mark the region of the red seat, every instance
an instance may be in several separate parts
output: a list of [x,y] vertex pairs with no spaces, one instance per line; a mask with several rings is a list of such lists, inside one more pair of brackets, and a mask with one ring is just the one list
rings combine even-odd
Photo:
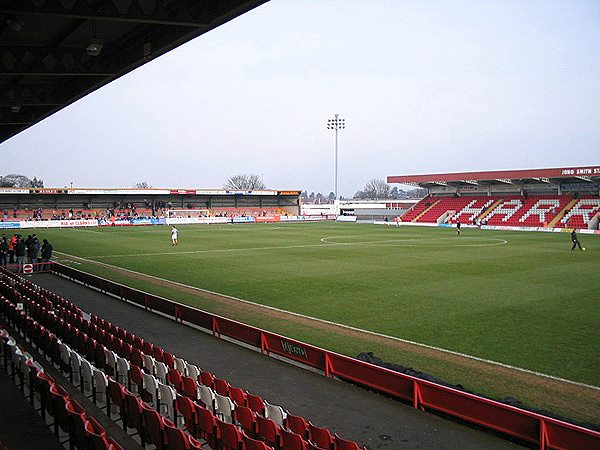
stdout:
[[146,440],[150,443],[155,445],[157,450],[162,450],[166,447],[164,427],[161,415],[149,405],[145,403],[142,403],[142,414],[144,419]]
[[140,398],[125,389],[124,394],[125,413],[123,417],[124,427],[125,431],[129,427],[137,430],[142,437],[142,446],[143,444],[143,433],[142,402]]
[[207,441],[209,446],[212,448],[216,448],[218,433],[218,428],[217,419],[212,412],[197,404],[195,404],[195,409],[197,421],[197,436]]
[[243,389],[236,387],[229,386],[229,397],[239,406],[247,406],[247,395],[246,393]]
[[176,427],[172,421],[164,417],[162,419],[164,427],[166,439],[167,446],[168,450],[187,450],[190,448],[189,441],[185,432],[182,430]]
[[183,416],[186,429],[195,436],[196,434],[196,423],[197,421],[195,408],[195,404],[189,397],[177,394],[175,406],[177,412],[178,412]]
[[241,432],[235,425],[221,421],[222,420],[217,419],[218,426],[220,438],[220,448],[230,450],[243,450],[243,437]]
[[180,391],[182,390],[183,380],[183,375],[178,370],[171,368],[170,368],[168,373],[167,376],[167,381],[174,387],[176,391]]
[[288,413],[286,420],[287,429],[295,433],[299,434],[302,438],[306,439],[308,436],[308,431],[309,427],[305,419],[299,416],[295,416]]
[[214,382],[215,378],[211,373],[206,371],[202,371],[200,375],[200,382],[204,385],[209,387],[212,388],[214,387]]
[[190,377],[184,376],[182,379],[182,387],[183,393],[189,397],[194,400],[198,400],[198,385],[197,381]]
[[307,450],[308,446],[305,440],[298,434],[287,430],[283,428],[281,430],[281,445],[283,449],[288,450]]
[[235,420],[249,436],[254,437],[256,434],[256,415],[250,408],[243,406],[238,405],[235,410]]
[[87,421],[85,410],[77,401],[71,400],[66,404],[66,408],[69,422],[71,444],[77,448],[87,448],[87,436],[85,430],[85,425]]
[[279,448],[280,444],[280,427],[272,420],[264,417],[258,414],[256,417],[257,420],[256,429],[257,436],[271,445],[276,448]]
[[214,390],[219,394],[225,396],[229,396],[229,391],[230,387],[228,382],[225,380],[214,377]]
[[89,448],[91,450],[105,450],[109,449],[109,443],[106,437],[105,430],[94,418],[90,417],[85,425],[85,431],[88,438]]
[[141,393],[143,388],[143,374],[142,370],[139,366],[131,364],[129,372],[130,387],[136,384],[137,388],[136,392]]
[[245,450],[272,450],[272,447],[271,447],[262,441],[254,439],[250,437],[243,433],[243,438]]
[[265,405],[263,399],[259,396],[254,395],[249,393],[247,393],[247,399],[248,407],[250,407],[254,412],[258,414],[263,415],[265,410]]
[[338,450],[361,450],[361,448],[355,442],[343,439],[336,434],[334,435],[335,443],[335,449]]
[[317,445],[321,448],[326,449],[333,449],[334,439],[329,430],[325,428],[318,427],[314,425],[309,421],[309,440]]
[[[111,405],[119,409],[119,414],[123,415],[122,414],[125,409],[124,398],[125,398],[124,391],[124,387],[119,383],[110,378],[108,380],[108,393],[107,398]],[[110,407],[107,409],[109,418],[111,414]]]

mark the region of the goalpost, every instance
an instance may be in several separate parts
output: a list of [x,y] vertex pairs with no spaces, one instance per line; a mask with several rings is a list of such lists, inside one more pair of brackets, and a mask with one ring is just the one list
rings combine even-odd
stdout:
[[190,218],[209,217],[211,212],[207,209],[170,209],[165,211],[165,217],[170,219],[173,218]]

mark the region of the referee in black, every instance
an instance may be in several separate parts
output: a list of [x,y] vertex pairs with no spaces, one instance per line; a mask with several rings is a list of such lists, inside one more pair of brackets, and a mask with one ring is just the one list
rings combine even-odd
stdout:
[[573,250],[577,247],[580,247],[578,248],[583,251],[586,249],[582,248],[582,247],[578,239],[577,234],[577,229],[573,228],[571,234],[571,239],[573,243],[571,250]]
[[460,220],[457,220],[456,225],[457,234],[460,238],[461,232],[461,224]]

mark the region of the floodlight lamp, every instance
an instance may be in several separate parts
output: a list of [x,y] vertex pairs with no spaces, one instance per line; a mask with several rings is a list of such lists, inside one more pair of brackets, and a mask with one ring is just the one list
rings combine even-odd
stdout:
[[92,39],[86,48],[86,53],[90,56],[94,56],[92,57],[98,56],[101,52],[103,48],[103,42],[100,40],[96,39]]

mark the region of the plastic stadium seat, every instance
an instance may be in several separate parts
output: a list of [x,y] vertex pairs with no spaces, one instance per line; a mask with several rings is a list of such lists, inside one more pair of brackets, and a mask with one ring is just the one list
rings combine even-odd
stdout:
[[139,367],[143,367],[144,362],[143,359],[144,354],[139,349],[134,347],[130,358],[128,358],[131,364]]
[[129,371],[129,386],[130,390],[135,385],[136,392],[141,394],[143,389],[143,372],[140,366],[135,365],[131,364]]
[[105,364],[104,370],[107,375],[114,376],[117,372],[117,361],[118,357],[115,352],[107,348],[104,349],[105,356],[104,360]]
[[274,422],[280,426],[284,426],[287,414],[282,407],[277,405],[273,405],[269,403],[265,400],[264,402],[265,406],[265,417],[272,419]]
[[169,369],[169,371],[167,375],[167,379],[168,383],[172,386],[178,391],[182,390],[183,376],[178,370],[174,369]]
[[212,389],[214,385],[214,377],[211,373],[206,371],[202,371],[200,375],[200,383]]
[[167,382],[167,378],[168,370],[169,370],[166,364],[160,361],[155,361],[155,375],[158,380],[164,384],[168,383]]
[[122,413],[125,409],[124,398],[125,400],[124,388],[122,385],[108,377],[108,385],[107,402],[110,402],[110,408],[108,408],[107,414],[111,417],[112,410],[118,409],[119,412],[122,416]]
[[182,389],[183,393],[189,397],[194,400],[198,400],[198,385],[197,381],[193,378],[186,376],[182,377]]
[[164,363],[164,352],[162,348],[155,345],[154,344],[152,351],[152,356],[154,357],[156,361],[159,361]]
[[235,423],[241,427],[249,436],[254,437],[256,434],[256,416],[254,412],[249,408],[245,406],[241,406],[237,405],[235,409]]
[[86,413],[83,407],[75,400],[72,400],[66,403],[66,410],[68,418],[70,437],[70,447],[84,448],[87,444],[87,437],[85,431],[85,423],[87,422]]
[[335,449],[338,450],[362,450],[355,442],[343,439],[336,434],[335,435]]
[[247,396],[246,392],[242,389],[237,387],[234,387],[230,386],[229,391],[229,397],[235,402],[237,406],[247,406]]
[[279,449],[280,441],[280,427],[272,420],[259,415],[256,416],[257,420],[256,431],[258,437],[274,447]]
[[282,449],[289,450],[307,450],[308,446],[307,442],[303,439],[301,435],[287,430],[283,428],[281,430],[281,445]]
[[92,365],[85,359],[81,359],[81,382],[80,387],[82,393],[93,391],[93,377],[94,369]]
[[263,399],[259,396],[254,395],[249,393],[247,393],[247,399],[248,407],[249,407],[256,413],[262,415],[264,414],[265,406]]
[[218,424],[217,419],[212,412],[201,406],[196,403],[195,408],[197,423],[197,436],[207,441],[209,446],[214,449],[216,446],[218,435]]
[[145,354],[144,352],[143,357],[143,368],[145,372],[154,375],[155,373],[155,361],[154,357],[150,354]]
[[145,428],[146,440],[150,443],[155,445],[157,450],[163,450],[166,444],[165,439],[164,426],[161,415],[155,410],[145,403],[142,403],[142,412]]
[[309,438],[308,437],[308,432],[309,426],[305,419],[299,416],[295,416],[288,413],[286,420],[286,425],[287,429],[301,436],[305,439]]
[[122,416],[124,424],[123,428],[127,431],[127,428],[131,428],[135,429],[143,436],[142,432],[143,430],[142,407],[142,400],[132,393],[124,389],[124,403],[125,407]]
[[205,407],[213,412],[215,411],[216,403],[215,393],[211,388],[202,384],[198,386],[199,396],[199,400]]
[[252,438],[243,433],[243,439],[244,449],[247,450],[272,450],[272,447],[271,447],[262,441],[255,439]]
[[225,422],[229,423],[233,423],[233,419],[235,407],[235,405],[232,400],[228,397],[215,393],[215,413],[219,419]]
[[187,375],[197,381],[198,381],[201,372],[199,368],[195,365],[194,364],[186,363],[186,371]]
[[175,408],[178,413],[181,414],[186,429],[194,435],[196,434],[196,421],[197,423],[195,408],[195,404],[189,397],[182,395],[177,394],[177,397],[175,403]]
[[105,431],[103,427],[93,418],[89,417],[85,425],[85,431],[88,438],[89,446],[90,450],[105,450],[109,448],[109,443],[106,437]]
[[129,379],[130,364],[128,360],[117,355],[116,362],[115,377],[118,382],[122,384],[127,384]]
[[331,449],[334,443],[334,439],[329,430],[325,428],[318,427],[314,425],[309,421],[309,439],[311,442],[324,449]]
[[143,389],[144,395],[141,397],[147,402],[151,401],[153,406],[158,407],[158,401],[159,396],[158,387],[158,381],[152,374],[143,372]]
[[165,433],[167,446],[168,450],[187,450],[190,448],[188,439],[186,433],[182,430],[176,427],[173,422],[168,419],[163,417],[162,421],[164,426]]
[[217,419],[218,426],[220,438],[220,448],[226,450],[243,450],[243,439],[242,432],[234,425],[229,423],[223,422]]
[[99,399],[102,400],[102,403],[107,403],[108,391],[108,378],[103,372],[99,370],[94,368],[93,373],[93,379],[92,398],[95,405]]
[[175,417],[175,403],[177,395],[176,390],[172,387],[165,384],[159,383],[158,388],[158,398],[159,396],[158,411],[162,414],[164,414],[168,417],[174,419]]
[[175,357],[174,360],[175,370],[177,370],[183,374],[183,375],[187,375],[186,366],[186,361],[181,358]]
[[167,352],[163,351],[163,353],[162,362],[164,362],[170,369],[174,368],[174,359],[173,355]]
[[215,392],[223,396],[229,396],[229,391],[230,387],[228,382],[225,380],[214,377],[214,383],[213,388]]

